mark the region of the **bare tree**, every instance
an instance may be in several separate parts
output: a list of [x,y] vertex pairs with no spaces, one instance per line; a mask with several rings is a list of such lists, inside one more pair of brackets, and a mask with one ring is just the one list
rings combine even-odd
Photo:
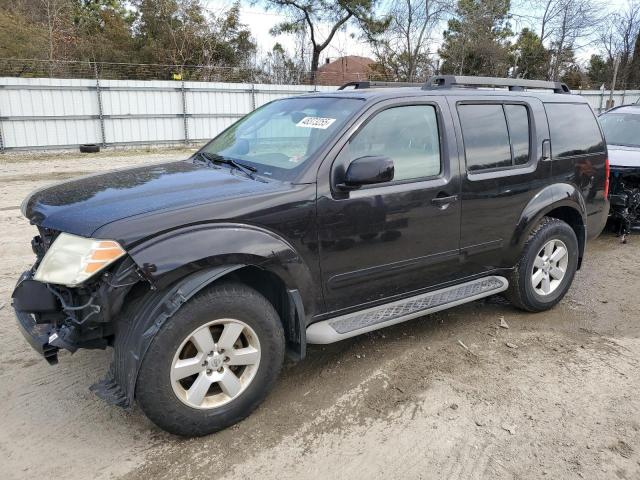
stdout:
[[[313,76],[317,70],[321,54],[329,45],[338,31],[345,27],[348,22],[354,22],[361,26],[369,26],[377,23],[373,14],[376,0],[267,0],[266,4],[289,16],[289,19],[282,22],[272,29],[273,34],[286,33],[294,34],[304,30],[308,30],[312,49],[311,56],[311,70]],[[320,26],[328,24],[329,28],[328,34],[321,40]]]
[[606,55],[606,61],[613,66],[616,58],[619,58],[619,77],[622,84],[628,82],[632,76],[634,50],[640,31],[640,3],[634,0],[630,0],[625,9],[611,14],[606,23],[599,36],[599,42]]
[[594,0],[545,0],[543,11],[540,21],[540,36],[543,42],[547,41],[550,45],[551,57],[550,55],[549,77],[555,80],[559,78],[564,68],[569,64],[573,63],[573,55],[575,51],[594,42],[595,35],[603,20],[603,8]]
[[48,60],[54,60],[59,59],[58,51],[64,39],[64,33],[68,30],[69,22],[72,10],[72,3],[68,0],[39,0],[46,27],[48,44]]
[[413,82],[419,77],[426,76],[433,69],[431,63],[431,53],[429,49],[432,43],[434,33],[444,20],[453,10],[453,0],[401,0],[392,3],[386,15],[389,20],[388,28],[381,31],[366,32],[366,36],[375,53],[378,63],[384,71],[391,71],[398,80]]

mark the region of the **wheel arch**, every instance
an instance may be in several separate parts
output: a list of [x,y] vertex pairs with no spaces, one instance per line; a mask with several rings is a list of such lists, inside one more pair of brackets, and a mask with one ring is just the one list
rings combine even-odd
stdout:
[[[132,248],[129,253],[155,288],[163,289],[190,275],[210,268],[239,265],[257,275],[262,282],[257,282],[256,286],[265,290],[262,280],[269,278],[274,279],[287,290],[297,290],[304,310],[307,315],[313,315],[319,306],[318,292],[313,281],[313,274],[303,258],[287,240],[272,231],[256,226],[240,224],[220,224],[216,223],[191,226],[162,234]],[[246,274],[239,274],[246,282],[250,280]]]
[[306,352],[306,320],[308,312],[300,285],[305,286],[306,301],[311,302],[311,274],[301,258],[289,244],[275,236],[256,229],[234,228],[194,228],[157,238],[140,245],[128,252],[152,285],[151,289],[132,289],[125,301],[131,304],[130,308],[121,311],[115,323],[114,356],[107,377],[92,387],[93,391],[108,402],[126,407],[132,404],[140,365],[152,340],[164,323],[174,315],[182,305],[199,292],[217,282],[227,279],[239,281],[255,289],[270,301],[280,316],[284,328],[289,357],[297,360],[304,357]]
[[576,235],[579,249],[578,256],[578,268],[580,268],[585,249],[587,236],[586,207],[583,196],[575,186],[563,183],[551,185],[543,189],[534,196],[523,210],[512,239],[512,245],[516,245],[521,249],[524,245],[529,235],[545,216],[555,218],[566,222],[572,229]]

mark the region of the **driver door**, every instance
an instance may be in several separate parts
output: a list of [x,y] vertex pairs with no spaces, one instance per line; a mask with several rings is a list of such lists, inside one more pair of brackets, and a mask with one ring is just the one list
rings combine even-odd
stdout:
[[[378,303],[435,286],[454,279],[458,261],[460,228],[459,175],[455,137],[450,142],[448,132],[453,132],[447,102],[419,100],[399,103],[395,100],[381,103],[368,113],[355,132],[350,133],[333,161],[329,175],[330,181],[323,184],[320,180],[317,207],[320,263],[326,307],[331,312]],[[350,190],[341,189],[339,183],[352,160],[364,156],[382,156],[390,158],[394,164],[394,180],[385,183],[361,186]]]

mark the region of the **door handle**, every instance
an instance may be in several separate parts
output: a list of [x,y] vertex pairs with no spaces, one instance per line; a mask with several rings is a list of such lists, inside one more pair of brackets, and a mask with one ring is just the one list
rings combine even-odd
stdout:
[[439,207],[442,207],[455,202],[458,200],[458,195],[453,195],[451,196],[436,197],[431,200],[432,204]]

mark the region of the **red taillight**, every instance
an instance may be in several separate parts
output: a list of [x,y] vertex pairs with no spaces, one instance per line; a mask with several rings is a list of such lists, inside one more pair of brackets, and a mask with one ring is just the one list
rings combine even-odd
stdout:
[[610,178],[610,165],[608,157],[605,161],[605,176],[604,197],[608,198],[609,194]]

